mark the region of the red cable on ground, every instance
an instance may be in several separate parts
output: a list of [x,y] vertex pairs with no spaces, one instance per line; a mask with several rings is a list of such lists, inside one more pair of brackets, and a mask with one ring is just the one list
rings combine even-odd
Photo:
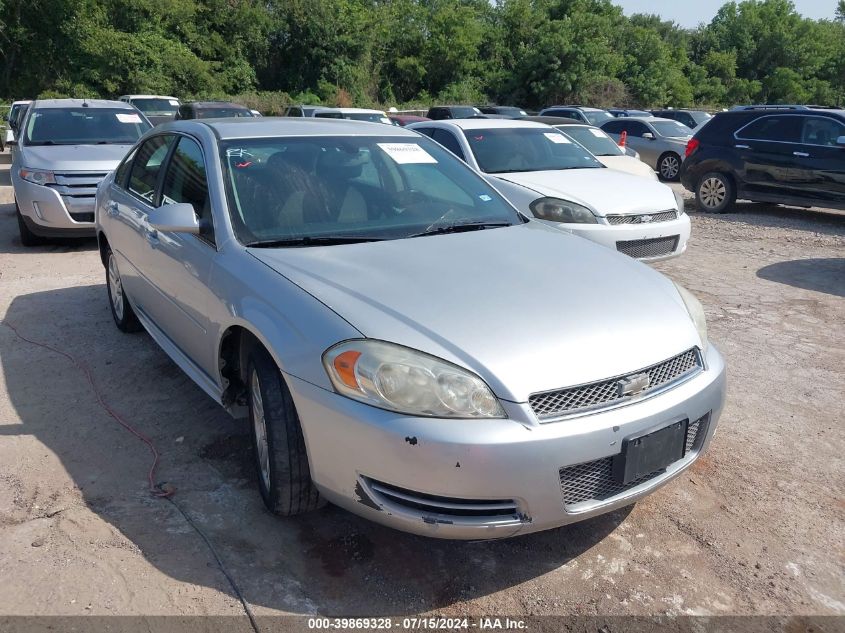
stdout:
[[48,344],[33,340],[25,336],[13,325],[7,321],[3,321],[4,325],[13,331],[17,337],[26,342],[53,352],[64,357],[73,363],[85,376],[90,385],[100,407],[122,427],[147,445],[153,456],[153,462],[148,472],[149,491],[154,497],[165,498],[169,497],[174,493],[175,489],[164,490],[154,483],[155,472],[159,461],[159,455],[152,441],[125,421],[116,411],[112,409],[104,399],[87,367],[70,354]]

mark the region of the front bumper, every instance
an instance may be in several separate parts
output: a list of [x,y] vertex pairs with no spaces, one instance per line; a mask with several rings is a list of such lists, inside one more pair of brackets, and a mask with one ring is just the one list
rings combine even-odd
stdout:
[[94,197],[86,190],[84,195],[62,196],[58,187],[38,185],[22,179],[13,167],[11,176],[15,198],[24,221],[32,232],[43,237],[76,236],[91,236],[95,235],[94,214]]
[[[510,418],[499,420],[455,420],[414,418],[370,407],[290,376],[288,382],[301,420],[313,480],[327,500],[374,521],[409,532],[434,537],[458,539],[501,538],[558,527],[623,507],[654,491],[691,465],[709,444],[724,403],[726,386],[724,361],[711,345],[705,356],[705,369],[694,377],[661,394],[625,406],[556,422],[540,424],[527,403],[502,402]],[[564,506],[561,468],[583,464],[620,454],[623,438],[683,420],[696,421],[709,415],[694,448],[657,476],[597,502]],[[444,515],[418,505],[415,500],[445,507],[451,506],[480,510]],[[512,501],[514,512],[487,512],[484,508],[505,507]]]
[[610,225],[604,218],[599,218],[599,224],[567,224],[546,222],[550,225],[618,251],[628,254],[627,250],[631,244],[642,243],[647,247],[643,250],[648,253],[647,245],[653,241],[657,243],[663,240],[669,240],[666,250],[659,250],[657,255],[635,257],[642,261],[658,261],[677,257],[685,252],[691,232],[691,224],[689,216],[685,213],[681,213],[677,219],[664,222]]

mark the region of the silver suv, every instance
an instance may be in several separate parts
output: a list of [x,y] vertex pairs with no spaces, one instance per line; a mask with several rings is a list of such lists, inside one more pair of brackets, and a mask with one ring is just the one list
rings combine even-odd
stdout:
[[50,237],[81,237],[94,235],[94,198],[98,184],[122,159],[135,142],[152,126],[143,114],[133,106],[119,101],[57,99],[34,101],[17,129],[11,172],[21,243],[25,246],[33,246]]

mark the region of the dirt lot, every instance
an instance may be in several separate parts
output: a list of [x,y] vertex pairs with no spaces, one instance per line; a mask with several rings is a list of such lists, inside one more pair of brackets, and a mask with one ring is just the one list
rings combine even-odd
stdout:
[[[730,396],[711,450],[689,472],[635,507],[575,526],[501,542],[473,543],[432,541],[382,528],[332,507],[301,519],[279,519],[266,513],[255,490],[246,427],[232,420],[192,384],[145,334],[124,336],[112,325],[101,266],[93,240],[25,250],[19,245],[6,164],[0,171],[0,316],[27,337],[59,347],[87,366],[110,406],[151,438],[161,455],[157,480],[176,486],[175,502],[207,536],[255,613],[402,614],[845,614],[845,482],[843,425],[845,404],[845,215],[744,204],[737,213],[717,217],[693,215],[693,238],[687,255],[656,267],[696,293],[707,309],[711,341],[723,351],[729,366]],[[148,495],[146,479],[151,457],[147,448],[100,409],[84,375],[66,358],[21,340],[5,324],[0,327],[0,614],[243,614],[242,608],[205,542],[174,505]]]

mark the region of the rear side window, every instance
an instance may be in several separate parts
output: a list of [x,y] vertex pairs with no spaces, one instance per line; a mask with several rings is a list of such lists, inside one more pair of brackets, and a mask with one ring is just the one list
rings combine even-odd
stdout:
[[626,129],[627,124],[623,121],[611,121],[602,125],[601,128],[606,132],[615,134],[619,134]]
[[576,112],[569,110],[550,110],[545,113],[545,116],[554,116],[568,118],[576,120],[581,120],[581,118]]
[[144,143],[138,150],[136,159],[133,161],[128,188],[130,192],[149,203],[153,204],[156,186],[161,167],[173,141],[173,135],[154,136]]
[[802,118],[797,116],[764,116],[750,123],[736,133],[736,138],[742,139],[783,142],[792,142],[796,143],[800,141]]
[[463,152],[455,136],[450,131],[439,129],[435,129],[432,138],[462,160],[466,160]]
[[201,149],[195,141],[186,137],[181,137],[166,172],[162,192],[162,204],[183,203],[188,203],[192,205],[200,223],[203,236],[212,239],[212,221],[209,202],[206,167]]
[[137,152],[137,148],[130,153],[116,170],[114,181],[116,185],[122,188],[125,188],[127,178],[133,162],[134,157]]
[[833,119],[824,117],[801,117],[804,119],[802,137],[802,143],[806,144],[824,146],[836,146],[836,140],[841,136],[845,135],[845,124],[839,122]]

